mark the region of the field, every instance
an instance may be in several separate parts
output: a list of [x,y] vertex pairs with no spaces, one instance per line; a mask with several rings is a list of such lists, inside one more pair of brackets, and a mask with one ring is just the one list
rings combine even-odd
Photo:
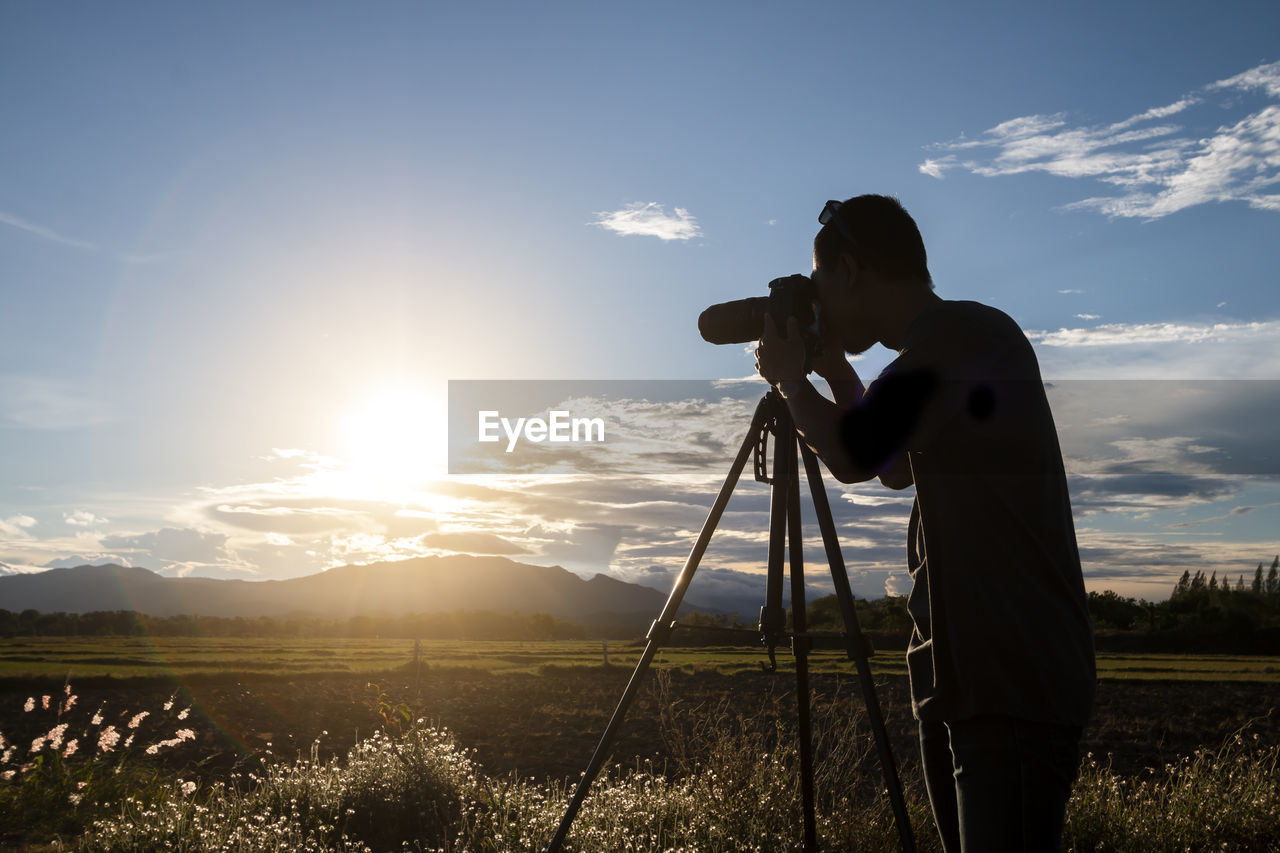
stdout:
[[[293,676],[342,673],[371,676],[403,668],[415,659],[415,640],[342,639],[158,638],[48,638],[0,639],[0,679],[55,679],[181,677],[227,674]],[[549,667],[634,666],[644,646],[638,642],[567,641],[563,642],[444,641],[434,640],[417,643],[417,660],[432,668],[461,668],[493,674],[537,674]],[[1280,658],[1251,656],[1130,654],[1100,653],[1097,658],[1100,679],[1280,683]],[[672,647],[661,650],[656,665],[694,672],[714,671],[723,674],[757,669],[766,658],[762,650],[735,646],[706,646],[689,648]],[[817,651],[810,657],[812,671],[833,673],[851,668],[841,652]],[[875,675],[906,675],[901,652],[887,651],[871,658]],[[780,648],[777,659],[785,667],[790,652]]]
[[[96,711],[121,732],[143,710],[151,715],[137,730],[156,724],[151,738],[172,737],[173,715],[189,706],[192,741],[160,754],[153,764],[160,777],[199,781],[202,790],[266,759],[341,759],[372,734],[430,726],[444,727],[488,778],[520,778],[560,787],[581,772],[639,656],[639,644],[611,642],[420,642],[409,640],[361,640],[174,638],[20,638],[0,642],[0,731],[10,745],[31,743],[48,731],[51,712],[42,712],[42,697],[50,696],[56,711],[68,684],[78,700],[68,719]],[[1095,766],[1124,779],[1146,778],[1203,751],[1217,751],[1239,729],[1258,750],[1279,746],[1280,660],[1271,657],[1099,655],[1100,684],[1095,716],[1082,745]],[[619,765],[684,770],[714,759],[727,734],[747,718],[769,731],[782,731],[795,715],[789,653],[778,652],[779,673],[762,673],[760,650],[714,647],[663,649],[638,697],[614,751]],[[900,651],[873,657],[876,689],[905,778],[915,773],[915,738]],[[815,656],[813,683],[816,710],[829,721],[862,720],[863,699],[851,664],[831,652]]]

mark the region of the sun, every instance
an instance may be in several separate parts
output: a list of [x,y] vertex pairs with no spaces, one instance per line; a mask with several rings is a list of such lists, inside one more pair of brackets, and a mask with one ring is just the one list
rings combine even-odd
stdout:
[[341,458],[356,484],[371,497],[394,499],[421,489],[428,481],[439,476],[446,467],[447,438],[446,415],[443,404],[423,386],[405,384],[372,389],[355,400],[341,419]]

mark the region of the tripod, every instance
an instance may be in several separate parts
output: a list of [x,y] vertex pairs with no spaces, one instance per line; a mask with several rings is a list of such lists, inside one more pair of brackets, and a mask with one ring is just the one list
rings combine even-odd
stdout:
[[[817,459],[797,435],[786,402],[772,389],[758,403],[750,428],[663,609],[646,636],[646,646],[545,853],[559,852],[575,817],[609,753],[619,729],[654,656],[676,628],[676,614],[748,459],[754,450],[756,479],[771,485],[770,524],[766,601],[761,610],[758,632],[748,632],[767,648],[772,667],[776,669],[775,651],[781,639],[789,638],[796,665],[804,852],[817,851],[808,657],[813,648],[841,648],[855,663],[864,701],[873,731],[903,853],[915,853],[915,845],[884,721],[876,698],[868,658],[874,652],[858,624],[854,602]],[[797,447],[802,457],[845,629],[843,633],[818,634],[806,631]],[[789,551],[793,631],[787,632],[782,597],[784,555]],[[771,479],[764,465],[769,433],[775,436]]]

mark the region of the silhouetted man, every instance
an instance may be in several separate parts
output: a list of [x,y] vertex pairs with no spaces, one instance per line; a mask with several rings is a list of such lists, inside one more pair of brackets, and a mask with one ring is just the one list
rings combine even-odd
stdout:
[[[805,345],[793,320],[784,337],[768,319],[757,353],[757,370],[784,395],[801,436],[843,483],[878,479],[892,490],[915,485],[906,556],[913,586],[907,603],[915,625],[907,654],[913,712],[919,722],[923,768],[935,818],[947,853],[1059,849],[1066,803],[1077,772],[1079,739],[1092,707],[1095,683],[1093,639],[1060,448],[1033,350],[1019,327],[1002,312],[975,302],[945,301],[935,294],[917,224],[894,198],[870,195],[827,204],[819,218],[823,226],[815,239],[812,278],[819,294],[824,347],[809,367],[829,382],[834,402],[823,397],[806,379]],[[864,352],[876,342],[900,353],[867,389],[844,356]]]

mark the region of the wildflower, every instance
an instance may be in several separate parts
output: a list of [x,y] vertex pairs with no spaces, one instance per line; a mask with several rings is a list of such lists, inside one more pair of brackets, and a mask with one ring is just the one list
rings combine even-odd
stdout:
[[68,723],[63,723],[54,727],[47,735],[49,745],[52,750],[59,750],[62,746],[64,735],[68,727]]
[[9,781],[16,775],[16,771],[12,770],[8,770],[0,773],[0,780]]
[[196,782],[192,781],[186,781],[179,779],[178,781],[178,785],[183,795],[186,796],[191,794],[196,790],[197,786]]
[[149,711],[143,711],[133,716],[128,725],[128,729],[136,729],[141,722],[149,715]]
[[105,752],[112,751],[118,742],[120,737],[114,726],[108,726],[100,732],[98,746],[100,751]]
[[34,697],[29,697],[24,705],[24,712],[29,712],[33,711],[34,707]]
[[40,736],[32,740],[32,742],[28,753],[39,753],[43,748],[46,741],[46,736]]
[[194,731],[188,728],[189,729],[181,729],[175,732],[175,736],[181,741],[190,740],[195,740],[195,735]]
[[68,695],[61,713],[66,713],[70,711],[72,707],[77,703],[78,696],[74,695]]
[[102,709],[101,706],[91,719],[91,725],[97,726],[102,724],[103,718],[101,714]]
[[0,763],[8,763],[11,757],[14,750],[12,746],[7,749],[4,752],[0,757]]
[[50,701],[52,697],[48,695],[42,695],[42,707],[44,710],[48,710],[50,705]]
[[2,733],[0,733],[0,749],[3,749],[5,746],[5,740]]
[[180,712],[177,717],[178,720],[181,721],[186,719],[191,709],[189,706]]
[[77,805],[81,802],[82,798],[81,794],[72,793],[68,795],[68,801],[73,805]]
[[78,748],[78,739],[73,739],[67,742],[66,748],[63,754],[63,758],[67,758],[75,754]]
[[176,692],[170,696],[170,698],[163,704],[163,710],[167,711],[171,710],[174,704],[176,696]]
[[123,747],[126,749],[130,747],[135,737],[135,733],[130,733],[124,742]]

